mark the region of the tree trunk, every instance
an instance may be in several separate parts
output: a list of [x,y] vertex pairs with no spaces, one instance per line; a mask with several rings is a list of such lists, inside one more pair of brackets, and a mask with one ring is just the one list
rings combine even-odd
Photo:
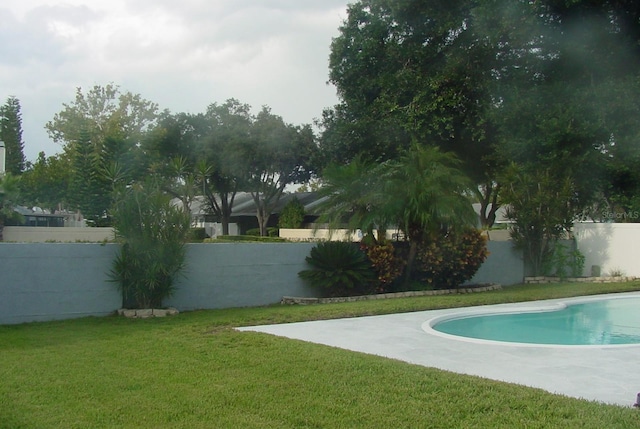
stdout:
[[267,232],[267,225],[269,216],[270,215],[266,213],[266,209],[261,205],[259,205],[256,214],[259,226],[260,236],[264,237],[268,235]]
[[483,191],[478,190],[477,194],[480,198],[479,199],[481,207],[480,208],[480,222],[482,228],[490,228],[494,225],[496,218],[496,213],[499,207],[497,200],[499,190],[499,186],[493,187],[489,184],[482,187]]
[[229,226],[231,214],[231,206],[229,203],[227,198],[221,198],[221,209],[220,218],[222,225],[222,235],[229,235]]
[[410,243],[408,256],[407,261],[405,276],[405,283],[409,283],[410,280],[413,273],[413,268],[417,253],[417,240],[411,240]]

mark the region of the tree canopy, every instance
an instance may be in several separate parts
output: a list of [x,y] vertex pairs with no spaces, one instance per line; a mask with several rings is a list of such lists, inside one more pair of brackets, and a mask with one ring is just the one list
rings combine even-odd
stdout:
[[151,160],[154,171],[163,171],[165,176],[171,176],[178,158],[181,166],[179,175],[174,175],[174,183],[186,191],[191,182],[193,192],[202,196],[205,209],[223,224],[223,233],[228,233],[228,225],[235,196],[240,191],[251,193],[257,208],[256,214],[262,235],[266,234],[266,225],[272,212],[288,185],[305,182],[310,178],[316,145],[315,136],[310,126],[295,126],[286,123],[282,117],[274,114],[266,106],[256,114],[251,114],[251,107],[233,98],[221,104],[212,103],[204,113],[169,115],[162,118],[143,144],[144,151]]
[[142,141],[143,134],[153,126],[159,117],[158,105],[145,99],[141,95],[128,92],[122,92],[118,86],[113,84],[108,84],[104,86],[95,85],[85,93],[80,87],[76,89],[75,99],[71,102],[63,104],[63,109],[54,115],[53,119],[47,123],[45,127],[53,141],[67,145],[77,141],[82,137],[80,133],[87,133],[90,141],[97,147],[108,137],[126,139],[137,145]]
[[[545,0],[533,2],[505,0],[471,1],[360,0],[348,6],[348,15],[331,45],[330,80],[337,87],[340,103],[322,114],[320,146],[324,163],[344,163],[362,159],[379,163],[401,158],[410,145],[435,146],[459,156],[461,169],[475,182],[474,191],[484,226],[491,226],[500,202],[510,204],[510,215],[523,229],[534,220],[528,211],[555,212],[548,224],[526,230],[513,229],[515,238],[529,242],[529,258],[537,258],[548,249],[547,241],[558,240],[558,230],[567,231],[578,217],[602,218],[602,206],[610,213],[632,211],[640,201],[635,195],[640,189],[638,133],[637,119],[640,107],[640,6],[634,1]],[[549,189],[555,183],[562,191]]]
[[476,182],[485,223],[490,226],[499,185],[500,171],[512,161],[529,164],[553,164],[554,168],[563,169],[573,178],[584,209],[593,205],[598,196],[619,192],[611,183],[611,175],[630,170],[627,162],[637,160],[638,127],[635,123],[639,105],[639,6],[631,1],[474,1],[362,0],[349,5],[348,16],[331,46],[330,80],[338,89],[341,103],[323,113],[321,146],[326,162],[347,162],[357,156],[376,161],[394,159],[413,142],[437,146],[457,154],[463,163],[462,169]]

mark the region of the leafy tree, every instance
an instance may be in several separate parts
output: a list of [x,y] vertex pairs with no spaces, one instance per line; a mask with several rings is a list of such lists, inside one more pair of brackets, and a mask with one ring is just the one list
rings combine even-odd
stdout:
[[636,168],[640,163],[640,157],[631,155],[628,159],[609,159],[605,166],[605,186],[602,192],[602,200],[599,201],[584,214],[596,221],[634,223],[640,222],[640,171]]
[[214,103],[209,106],[206,112],[201,118],[204,122],[206,131],[197,152],[202,162],[198,164],[197,172],[209,210],[221,221],[224,235],[229,235],[229,224],[234,200],[236,195],[244,186],[245,174],[246,170],[245,165],[244,150],[251,137],[251,129],[255,118],[250,113],[251,107],[234,99],[230,99],[221,105]]
[[305,209],[303,204],[294,196],[292,199],[290,199],[280,212],[278,224],[279,228],[300,228],[303,224],[305,213]]
[[504,204],[508,204],[507,218],[513,221],[511,227],[511,235],[516,245],[523,250],[525,260],[528,264],[533,275],[543,275],[544,265],[551,255],[559,239],[567,237],[573,225],[574,220],[581,210],[580,204],[576,204],[576,195],[574,183],[565,174],[557,174],[550,168],[541,171],[535,164],[527,166],[512,164],[505,172],[504,183],[507,183],[502,191],[501,197]]
[[266,233],[266,223],[287,185],[306,181],[311,174],[310,166],[315,146],[315,138],[310,126],[296,127],[286,124],[279,116],[273,115],[266,106],[256,117],[250,113],[251,107],[234,99],[230,99],[222,104],[212,103],[204,114],[193,115],[181,114],[164,116],[143,143],[144,150],[150,156],[152,169],[157,173],[174,178],[174,196],[180,197],[178,190],[190,190],[192,196],[198,193],[203,196],[207,210],[223,223],[223,234],[228,234],[228,225],[235,196],[240,190],[251,192],[258,208],[257,214],[262,234]]
[[439,2],[422,1],[361,0],[349,6],[349,14],[332,45],[330,61],[330,78],[337,88],[342,102],[323,114],[321,143],[325,161],[346,162],[358,154],[376,162],[395,158],[414,141],[429,142],[457,155],[463,162],[462,168],[478,186],[473,189],[482,205],[481,219],[488,227],[493,221],[498,200],[500,170],[511,161],[561,165],[568,170],[584,207],[593,206],[595,195],[604,193],[610,205],[623,190],[607,185],[608,175],[633,168],[630,160],[638,159],[636,143],[639,129],[635,119],[639,113],[640,7],[633,1],[557,1],[517,2],[500,0]]
[[24,144],[22,137],[22,125],[21,108],[19,100],[14,96],[9,97],[4,105],[0,107],[0,141],[4,142],[5,148],[5,167],[6,171],[14,175],[20,175],[23,171],[25,167]]
[[148,159],[148,163],[156,170],[162,171],[162,168],[167,168],[169,159],[183,158],[188,164],[194,164],[196,157],[196,145],[199,139],[203,138],[204,126],[198,123],[198,115],[193,115],[185,113],[171,114],[165,112],[158,120],[145,136],[142,142],[142,148],[145,154]]
[[[315,192],[319,191],[322,186],[322,183],[320,178],[316,176],[312,178],[308,181],[300,186],[295,190],[296,193]],[[320,155],[317,151],[315,155]],[[321,164],[316,164],[314,165],[318,166]],[[318,162],[318,159],[315,160]]]
[[105,220],[106,211],[111,203],[112,181],[117,177],[128,174],[132,179],[143,175],[146,170],[140,148],[144,136],[158,118],[158,109],[155,104],[129,92],[122,93],[117,86],[110,84],[104,87],[96,85],[85,94],[78,87],[74,102],[63,105],[63,110],[55,115],[53,120],[47,123],[45,127],[54,141],[65,144],[64,151],[72,163],[69,201],[73,208],[79,208],[92,223]]
[[612,53],[620,49],[614,46],[622,41],[609,30],[611,20],[600,15],[605,10],[600,7],[586,8],[583,2],[575,2],[574,12],[557,14],[547,7],[542,9],[538,32],[546,36],[538,45],[541,66],[525,75],[521,81],[502,92],[502,104],[498,109],[504,121],[502,152],[506,158],[521,164],[537,164],[540,170],[551,169],[556,179],[569,180],[573,183],[575,195],[571,203],[574,207],[581,206],[583,211],[589,210],[606,189],[610,189],[607,174],[623,153],[625,158],[637,151],[635,143],[629,144],[637,138],[638,129],[628,124],[629,118],[637,115],[640,104],[622,94],[627,91],[640,95],[637,79],[621,76],[623,59]]
[[272,114],[269,108],[264,107],[256,117],[251,128],[251,137],[242,144],[241,158],[243,178],[246,188],[251,194],[257,208],[257,217],[261,236],[267,236],[267,223],[269,218],[287,186],[293,184],[306,182],[310,177],[312,172],[312,162],[315,145],[315,139],[311,126],[296,127],[286,124],[280,116]]
[[322,123],[324,128],[321,145],[330,160],[344,162],[359,154],[370,160],[380,161],[395,159],[415,141],[428,142],[445,150],[455,152],[463,162],[462,168],[478,185],[477,192],[483,207],[483,221],[490,226],[495,214],[496,172],[499,165],[495,152],[497,126],[489,113],[495,104],[492,91],[494,86],[498,44],[486,35],[484,26],[477,25],[479,11],[476,2],[460,2],[363,0],[350,5],[348,18],[340,29],[340,36],[333,40],[330,61],[330,80],[337,86],[342,102],[332,110],[325,111]]
[[537,168],[543,171],[551,170],[550,174],[561,182],[571,181],[574,192],[567,204],[597,219],[602,206],[601,196],[607,211],[630,210],[628,195],[633,182],[627,172],[634,169],[639,156],[637,144],[639,129],[636,119],[640,111],[640,90],[638,68],[640,64],[640,50],[638,46],[640,30],[640,10],[635,2],[544,1],[532,3],[529,7],[536,17],[535,26],[528,27],[538,35],[535,46],[537,67],[523,68],[521,80],[503,90],[499,114],[504,118],[502,150],[506,157],[521,164],[537,164]]
[[146,136],[142,146],[150,172],[164,178],[164,190],[174,197],[179,199],[186,210],[190,210],[192,203],[203,190],[200,186],[200,177],[196,172],[197,153],[196,149],[198,140],[202,138],[202,127],[198,127],[198,117],[183,113],[173,115],[164,114],[158,123]]
[[230,99],[221,105],[214,103],[210,105],[205,113],[193,115],[189,114],[164,115],[143,143],[143,148],[150,158],[151,168],[155,172],[168,177],[173,177],[173,194],[187,204],[186,199],[192,199],[196,193],[203,198],[203,206],[207,212],[222,223],[224,235],[228,234],[232,205],[242,181],[241,162],[242,145],[250,138],[250,130],[253,120],[249,106],[234,99]]
[[21,195],[24,201],[31,206],[36,206],[48,209],[54,211],[57,209],[66,208],[66,204],[69,199],[69,188],[71,167],[69,157],[65,154],[59,154],[47,157],[44,152],[40,152],[37,159],[34,163],[27,162],[25,171],[21,176],[20,185]]
[[55,114],[53,120],[48,122],[45,126],[51,138],[56,142],[68,145],[85,137],[80,133],[87,133],[89,139],[97,149],[107,137],[128,140],[132,146],[138,144],[142,141],[145,134],[156,122],[159,116],[157,104],[144,99],[140,95],[127,92],[122,93],[118,86],[111,84],[104,86],[95,85],[85,94],[81,88],[77,88],[74,102],[63,104],[63,110]]

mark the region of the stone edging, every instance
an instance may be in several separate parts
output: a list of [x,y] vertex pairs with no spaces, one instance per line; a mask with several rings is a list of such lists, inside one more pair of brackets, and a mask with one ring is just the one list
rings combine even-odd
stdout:
[[557,277],[538,276],[534,277],[524,277],[524,284],[540,284],[564,282],[575,283],[587,282],[590,283],[619,283],[633,281],[638,279],[638,277],[632,276],[601,277],[573,277],[563,278]]
[[129,318],[145,318],[160,317],[173,316],[179,314],[178,310],[174,308],[168,308],[166,309],[121,309],[117,310],[117,315]]
[[370,300],[398,298],[403,297],[430,296],[452,294],[461,294],[483,292],[502,289],[501,285],[497,284],[491,284],[480,287],[437,290],[413,291],[368,295],[345,297],[319,298],[294,297],[284,296],[281,301],[281,304],[287,304],[291,305],[296,304],[302,305],[346,302],[350,302]]

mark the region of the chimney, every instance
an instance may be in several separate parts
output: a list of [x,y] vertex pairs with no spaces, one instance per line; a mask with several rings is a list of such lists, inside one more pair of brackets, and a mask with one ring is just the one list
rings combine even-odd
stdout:
[[4,175],[5,171],[5,160],[6,152],[4,143],[1,139],[0,142],[0,176]]

